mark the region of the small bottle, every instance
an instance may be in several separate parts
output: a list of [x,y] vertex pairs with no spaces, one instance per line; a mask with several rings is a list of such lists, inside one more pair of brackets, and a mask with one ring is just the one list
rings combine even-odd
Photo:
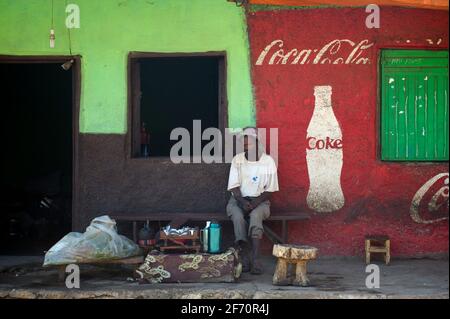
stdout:
[[154,245],[155,242],[154,237],[154,232],[149,226],[149,221],[147,221],[147,222],[139,232],[138,239],[139,237],[139,245],[142,247],[148,247]]
[[144,122],[143,121],[141,128],[141,156],[144,157],[149,157],[149,135],[146,127],[146,123]]

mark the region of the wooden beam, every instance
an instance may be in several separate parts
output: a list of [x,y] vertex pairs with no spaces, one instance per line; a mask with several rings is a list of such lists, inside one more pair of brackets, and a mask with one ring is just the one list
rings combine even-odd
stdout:
[[[113,219],[120,221],[171,221],[176,219],[179,220],[185,219],[191,221],[204,221],[214,219],[221,221],[229,220],[229,217],[224,213],[219,212],[203,213],[188,212],[178,213],[165,213],[161,212],[135,213],[126,214],[114,213],[109,213],[107,212],[100,215],[109,215]],[[290,221],[306,220],[311,218],[309,214],[300,212],[273,212],[267,220],[276,221],[280,221],[285,220]]]
[[445,10],[449,10],[449,4],[448,0],[378,0],[305,0],[249,0],[249,3],[253,5],[266,5],[289,6],[359,6],[366,6],[370,4],[407,7],[422,8]]
[[266,225],[264,225],[264,231],[267,237],[275,244],[283,244],[283,240],[270,228]]

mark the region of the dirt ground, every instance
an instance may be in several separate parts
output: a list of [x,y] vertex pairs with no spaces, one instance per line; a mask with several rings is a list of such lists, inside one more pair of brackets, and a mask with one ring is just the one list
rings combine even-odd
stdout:
[[311,283],[310,287],[278,286],[272,285],[272,276],[275,265],[275,259],[267,256],[264,261],[265,273],[260,275],[243,274],[237,283],[213,283],[145,284],[141,285],[133,280],[133,268],[118,266],[107,266],[97,267],[85,265],[80,267],[81,279],[79,289],[68,289],[63,282],[58,282],[58,272],[54,269],[41,268],[43,257],[26,257],[0,256],[0,298],[144,298],[157,299],[188,298],[192,299],[213,298],[251,299],[282,298],[296,299],[331,298],[449,298],[449,267],[448,258],[440,259],[406,259],[394,260],[387,266],[377,262],[380,270],[380,288],[366,288],[366,266],[360,258],[321,258],[309,263],[308,273]]

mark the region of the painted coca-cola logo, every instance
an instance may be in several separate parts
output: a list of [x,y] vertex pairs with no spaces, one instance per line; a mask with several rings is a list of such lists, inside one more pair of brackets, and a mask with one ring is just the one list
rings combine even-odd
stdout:
[[313,150],[316,149],[320,150],[325,149],[341,149],[343,148],[343,144],[341,139],[336,139],[328,137],[324,139],[313,137],[308,137],[307,140],[307,144],[306,148],[309,150]]
[[366,39],[359,42],[358,43],[347,39],[336,39],[327,43],[320,48],[315,48],[299,49],[295,48],[291,49],[284,49],[284,40],[278,39],[273,41],[264,48],[259,55],[255,64],[259,66],[265,64],[269,65],[280,64],[300,65],[311,64],[342,64],[346,65],[357,64],[371,64],[370,58],[363,55],[368,49],[375,44]]
[[413,198],[410,209],[410,213],[411,217],[416,223],[429,224],[438,222],[448,220],[449,198],[449,173],[440,173],[428,180],[416,193]]

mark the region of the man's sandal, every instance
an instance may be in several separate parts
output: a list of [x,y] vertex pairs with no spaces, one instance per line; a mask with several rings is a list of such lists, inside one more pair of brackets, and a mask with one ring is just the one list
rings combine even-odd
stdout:
[[239,258],[239,262],[241,263],[242,267],[242,272],[245,273],[250,272],[251,268],[250,263],[249,254],[247,250],[240,247],[238,248]]
[[263,272],[263,268],[259,261],[257,261],[253,263],[251,267],[251,274],[257,275],[261,275]]
[[251,268],[250,266],[250,262],[249,259],[244,257],[245,258],[241,258],[242,270],[243,274],[244,273],[250,272]]

